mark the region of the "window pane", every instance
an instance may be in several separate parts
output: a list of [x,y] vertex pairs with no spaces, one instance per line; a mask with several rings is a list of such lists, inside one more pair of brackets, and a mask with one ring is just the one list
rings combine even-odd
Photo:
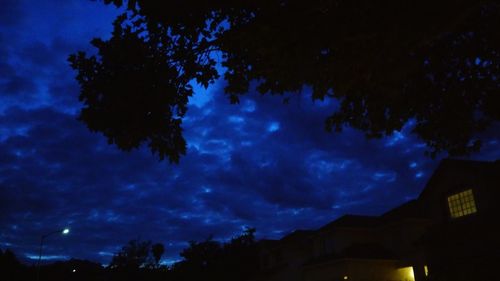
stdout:
[[464,191],[457,194],[452,195],[447,198],[451,217],[456,218],[471,214],[477,212],[476,204],[475,203],[473,194],[471,189]]

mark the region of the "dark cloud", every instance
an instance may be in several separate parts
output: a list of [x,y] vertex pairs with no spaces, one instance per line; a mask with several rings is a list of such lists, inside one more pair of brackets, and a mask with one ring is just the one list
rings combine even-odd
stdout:
[[23,15],[21,2],[18,0],[3,0],[0,4],[0,28],[8,28],[12,26],[15,26],[18,22],[22,20]]
[[12,75],[5,81],[0,82],[0,93],[5,96],[8,96],[22,100],[27,96],[32,95],[37,89],[36,84],[30,78],[14,75]]

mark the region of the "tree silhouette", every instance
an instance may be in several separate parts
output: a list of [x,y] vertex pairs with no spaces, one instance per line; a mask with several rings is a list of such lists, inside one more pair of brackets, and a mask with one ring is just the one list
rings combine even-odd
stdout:
[[226,243],[221,243],[210,238],[202,242],[190,242],[189,247],[183,250],[180,254],[184,259],[176,264],[172,268],[174,279],[179,280],[219,280],[223,281],[238,280],[249,280],[258,270],[259,261],[256,243],[254,236],[255,229],[251,228],[246,230],[239,236],[232,239]]
[[155,267],[158,268],[160,263],[160,260],[165,250],[164,245],[160,243],[155,243],[157,244],[152,245],[151,250],[152,255],[154,258],[155,263]]
[[7,249],[3,252],[0,248],[0,280],[10,280],[14,281],[21,280],[27,280],[27,278],[33,278],[33,274],[26,274],[27,268],[20,263],[15,254],[11,250]]
[[141,268],[158,268],[159,263],[162,256],[164,252],[164,248],[163,244],[159,243],[152,245],[151,241],[131,240],[127,245],[123,246],[121,250],[113,256],[112,260],[109,266],[112,269],[129,269],[133,270]]
[[222,248],[221,244],[210,237],[206,240],[202,242],[198,242],[192,241],[189,243],[189,247],[181,251],[180,256],[184,259],[173,266],[174,276],[180,280],[201,280],[205,279],[209,280],[215,276],[220,275],[221,267],[219,262],[222,255]]
[[[494,0],[470,1],[466,0],[418,1],[325,0],[304,2],[283,0],[226,1],[170,1],[167,8],[163,2],[140,0],[104,0],[106,4],[125,5],[127,12],[116,19],[112,36],[109,40],[95,39],[91,42],[98,50],[98,54],[89,56],[82,52],[70,56],[69,60],[78,73],[77,78],[81,86],[80,100],[85,104],[79,117],[93,131],[100,132],[121,149],[130,150],[146,142],[158,158],[177,162],[185,150],[186,144],[182,134],[182,118],[186,112],[188,99],[194,92],[189,83],[193,80],[207,87],[222,75],[227,82],[225,92],[233,103],[238,103],[240,95],[249,91],[250,83],[255,82],[258,92],[282,95],[301,92],[306,87],[311,89],[313,99],[336,98],[340,104],[326,121],[327,130],[340,131],[346,125],[364,131],[368,137],[382,137],[391,134],[411,121],[414,133],[427,143],[431,155],[444,151],[452,155],[466,154],[480,149],[481,141],[476,135],[500,119],[499,75],[500,37],[496,35],[500,25],[500,5]],[[217,62],[224,67],[223,73],[216,69]]]
[[161,257],[164,252],[164,246],[160,243],[152,244],[152,241],[142,241],[138,239],[129,241],[127,245],[123,246],[121,250],[113,256],[112,260],[107,269],[109,270],[111,280],[163,280],[164,276],[166,273],[166,268],[161,268],[159,264]]

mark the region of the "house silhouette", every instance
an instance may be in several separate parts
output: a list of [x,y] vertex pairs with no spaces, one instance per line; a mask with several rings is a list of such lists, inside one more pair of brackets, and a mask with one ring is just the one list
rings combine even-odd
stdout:
[[341,280],[368,281],[479,280],[500,280],[495,269],[500,260],[500,166],[500,161],[490,162],[445,159],[441,162],[417,199],[405,203],[379,216],[345,215],[315,230],[298,230],[278,240],[260,240],[260,271],[253,280],[258,281],[284,280],[327,281]]

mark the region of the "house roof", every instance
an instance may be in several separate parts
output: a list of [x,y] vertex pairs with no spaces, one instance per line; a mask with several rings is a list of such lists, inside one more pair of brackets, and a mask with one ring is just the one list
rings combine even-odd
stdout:
[[[301,241],[319,232],[325,232],[340,228],[351,228],[366,229],[381,226],[389,222],[400,221],[404,219],[426,219],[423,203],[424,198],[436,191],[435,189],[441,178],[449,176],[450,174],[464,172],[482,175],[487,175],[492,179],[496,179],[500,174],[500,160],[492,162],[485,162],[465,160],[444,159],[440,163],[418,198],[418,199],[409,201],[388,211],[380,216],[350,215],[344,215],[314,231],[308,230],[297,230],[285,236],[278,241],[274,240],[269,242],[268,246],[284,245],[289,243],[294,245],[297,241]],[[373,254],[379,258],[388,258],[392,255],[383,249],[370,248],[364,247],[351,249],[342,256],[329,257],[332,258],[369,258]]]
[[315,232],[311,230],[296,230],[291,233],[287,235],[280,239],[280,242],[286,242],[300,240],[306,238],[311,234]]
[[258,246],[265,248],[273,247],[274,246],[279,242],[278,240],[268,239],[263,239],[258,241],[257,242]]
[[421,210],[421,206],[417,200],[411,200],[397,207],[390,210],[382,215],[381,214],[381,218],[384,222],[391,221],[395,221],[407,218],[425,218],[425,216]]
[[425,213],[422,208],[421,198],[433,192],[434,186],[433,182],[449,173],[456,173],[456,171],[466,171],[470,173],[488,173],[500,175],[500,160],[492,162],[464,160],[449,159],[442,160],[425,187],[418,199],[409,201],[388,211],[380,216],[350,215],[350,214],[342,216],[335,220],[319,228],[319,231],[328,231],[337,228],[371,228],[390,221],[397,221],[409,218],[426,218]]
[[369,228],[375,226],[380,222],[380,218],[375,216],[353,215],[344,215],[334,221],[327,224],[319,229],[321,231],[326,231],[337,228]]
[[420,195],[419,200],[426,197],[433,192],[433,190],[436,185],[435,183],[439,181],[442,178],[452,173],[463,172],[475,174],[484,174],[491,173],[492,175],[496,173],[500,173],[500,159],[493,162],[479,161],[468,160],[450,159],[443,159],[438,166],[427,183]]

